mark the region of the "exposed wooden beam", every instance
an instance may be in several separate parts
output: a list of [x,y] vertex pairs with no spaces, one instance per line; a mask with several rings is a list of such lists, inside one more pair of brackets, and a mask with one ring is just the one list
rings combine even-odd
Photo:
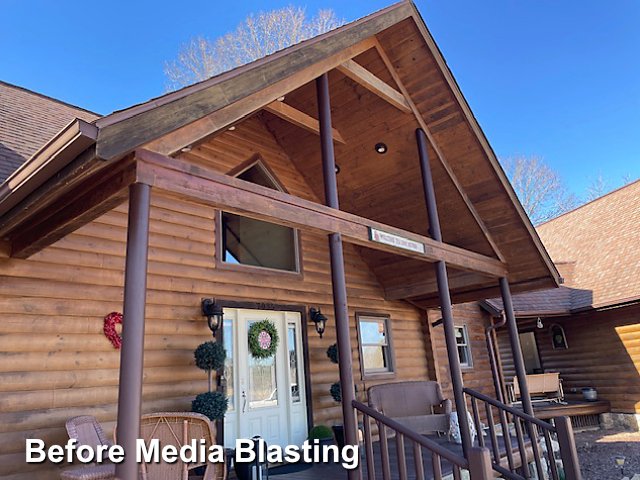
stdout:
[[448,163],[444,154],[436,142],[421,114],[403,83],[386,53],[377,38],[375,40],[375,47],[382,60],[395,82],[407,101],[418,123],[425,133],[440,162],[455,186],[473,217],[498,258],[502,261],[506,261],[499,249],[495,241],[457,178]]
[[[320,134],[319,121],[305,113],[281,101],[275,101],[266,105],[263,109],[293,124],[318,135]],[[346,143],[341,134],[334,128],[332,128],[333,136],[333,140],[341,144],[346,144]]]
[[380,79],[368,70],[352,60],[348,60],[337,67],[337,70],[353,80],[392,105],[396,107],[405,113],[411,114],[412,110],[404,95],[396,90]]
[[[214,173],[179,160],[139,149],[135,154],[137,161],[137,181],[148,184],[173,196],[207,205],[224,211],[320,234],[340,233],[346,242],[426,262],[445,261],[454,268],[478,273],[492,277],[506,275],[506,265],[498,260],[423,236],[325,206],[287,194],[224,175]],[[424,253],[404,249],[370,240],[368,228],[374,228],[424,244]]]
[[[396,287],[385,288],[384,293],[385,299],[390,300],[410,299],[411,298],[430,295],[437,294],[438,290],[436,279],[434,278],[424,282],[412,283]],[[452,290],[474,286],[483,286],[492,281],[488,276],[470,273],[460,273],[458,274],[453,274],[449,276],[449,285]]]
[[128,197],[128,187],[135,182],[135,165],[128,162],[123,168],[116,168],[116,172],[99,182],[91,178],[87,180],[86,185],[79,186],[78,190],[69,195],[61,197],[58,202],[51,204],[42,214],[40,220],[21,230],[16,235],[11,237],[11,257],[18,258],[27,258],[55,242],[89,222],[126,201]]

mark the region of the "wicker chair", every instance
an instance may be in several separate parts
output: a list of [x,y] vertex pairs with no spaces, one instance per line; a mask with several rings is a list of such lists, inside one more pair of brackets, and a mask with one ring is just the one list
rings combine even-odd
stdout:
[[[70,439],[76,439],[79,445],[86,445],[95,448],[102,445],[109,446],[113,445],[107,439],[103,430],[96,418],[92,416],[85,415],[71,418],[66,423],[66,429]],[[64,471],[60,474],[61,480],[105,480],[115,478],[115,464],[102,464],[100,465],[89,465]],[[103,455],[103,460],[108,457],[106,451]]]
[[[173,413],[160,413],[143,415],[141,419],[141,433],[140,438],[148,442],[153,439],[158,439],[162,447],[172,445],[178,448],[195,440],[205,439],[207,452],[209,447],[216,444],[212,424],[206,416],[196,413],[177,412]],[[187,464],[179,460],[171,464],[162,462],[158,463],[143,463],[141,467],[141,480],[188,480],[188,471],[202,466],[206,467],[202,480],[224,480],[226,475],[226,463],[191,463]],[[116,441],[117,429],[114,433],[114,441]]]
[[[399,423],[417,432],[424,434],[435,432],[445,434],[449,437],[449,430],[452,407],[451,401],[445,398],[439,384],[434,381],[417,381],[413,382],[403,382],[373,386],[368,389],[368,402],[370,407]],[[442,412],[435,412],[439,408]]]

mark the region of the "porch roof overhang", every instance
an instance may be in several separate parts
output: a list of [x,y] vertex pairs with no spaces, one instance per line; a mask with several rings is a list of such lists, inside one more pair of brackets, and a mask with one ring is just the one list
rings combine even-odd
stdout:
[[[523,210],[417,10],[410,1],[404,1],[362,19],[206,81],[97,120],[91,133],[71,145],[60,144],[55,152],[36,156],[26,164],[39,165],[48,174],[30,178],[15,187],[4,185],[6,192],[0,200],[0,237],[9,256],[27,257],[126,200],[128,184],[145,182],[169,195],[184,196],[217,208],[321,233],[339,232],[358,249],[381,283],[388,299],[404,299],[424,307],[438,304],[435,277],[423,263],[444,260],[449,264],[452,296],[455,301],[468,301],[495,296],[498,292],[496,278],[507,275],[515,292],[558,286],[559,276]],[[340,183],[343,212],[272,191],[192,167],[170,156],[179,156],[182,147],[195,145],[225,132],[230,127],[259,112],[270,130],[307,179],[316,175],[321,163],[311,154],[303,154],[296,145],[318,145],[312,112],[315,107],[313,80],[327,71],[337,87],[356,79],[369,92],[375,91],[375,99],[366,104],[387,120],[378,133],[391,135],[388,144],[421,127],[430,139],[429,154],[438,160],[433,164],[445,243],[430,240],[422,193],[410,185],[419,168],[414,143],[392,144],[399,151],[394,161],[403,171],[396,190],[385,189],[378,199],[362,201],[364,193],[347,177]],[[361,132],[351,130],[345,108],[334,110],[336,128],[345,138],[335,147],[343,169],[350,168],[349,162],[363,149]],[[367,232],[371,225],[426,245],[424,255],[369,241]],[[404,64],[407,57],[434,64],[434,70],[425,74]],[[288,121],[275,101],[286,94],[286,104],[302,115]],[[306,131],[292,143],[287,125]],[[427,105],[430,91],[449,95],[446,99],[436,96],[436,105]],[[408,194],[409,205],[398,204],[400,193]],[[237,204],[219,196],[220,191],[227,191]],[[373,205],[389,205],[388,212],[376,211]],[[393,214],[402,205],[403,216]],[[413,46],[404,52],[398,45]]]

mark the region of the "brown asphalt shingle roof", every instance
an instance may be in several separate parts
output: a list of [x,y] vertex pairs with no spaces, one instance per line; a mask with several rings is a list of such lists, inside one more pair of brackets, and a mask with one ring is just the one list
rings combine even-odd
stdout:
[[[537,227],[537,232],[565,281],[561,288],[513,295],[514,307],[517,313],[546,313],[569,312],[595,307],[614,305],[640,297],[640,181],[636,181]],[[502,302],[496,298],[487,302],[498,310],[502,310]]]
[[10,175],[41,147],[69,123],[77,117],[90,123],[100,117],[97,114],[17,86],[0,81],[0,184],[4,182]]

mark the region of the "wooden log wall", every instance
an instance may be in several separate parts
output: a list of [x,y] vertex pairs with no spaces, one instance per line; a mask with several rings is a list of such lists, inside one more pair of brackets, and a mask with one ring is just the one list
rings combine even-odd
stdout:
[[[485,337],[485,329],[489,324],[489,316],[476,302],[454,305],[453,310],[455,326],[466,326],[469,337],[473,367],[462,367],[464,386],[494,398],[496,397],[494,389],[488,352]],[[436,361],[437,378],[443,389],[445,396],[453,401],[453,394],[443,326],[441,325],[433,326],[432,324],[441,318],[440,309],[429,310],[429,334]],[[479,401],[481,420],[485,421],[484,406]],[[468,408],[471,413],[471,403],[467,397]]]
[[[0,383],[0,478],[4,480],[58,478],[57,466],[24,463],[25,438],[40,438],[48,444],[63,444],[68,439],[63,424],[71,417],[84,414],[94,415],[111,434],[116,416],[119,353],[102,333],[104,315],[122,309],[127,210],[123,205],[26,260],[0,259]],[[329,395],[329,386],[338,379],[338,367],[328,361],[325,351],[335,340],[327,238],[302,233],[303,279],[216,269],[215,262],[214,210],[153,195],[151,213],[144,381],[144,411],[188,411],[193,397],[207,389],[206,375],[194,366],[193,349],[211,336],[200,310],[201,297],[213,297],[238,301],[265,302],[320,307],[330,319],[322,341],[310,324],[309,354],[315,424],[331,424],[341,417],[340,407]],[[359,311],[391,315],[398,375],[393,381],[430,379],[427,342],[421,311],[405,302],[385,302],[380,286],[353,247],[347,246],[345,256],[355,376],[362,401],[364,391],[374,382],[361,382],[354,316]],[[258,118],[254,118],[183,155],[182,159],[223,174],[259,152],[292,194],[317,201],[308,185]]]
[[[581,389],[585,387],[597,387],[599,398],[607,400],[611,403],[611,411],[618,413],[640,413],[640,304],[601,311],[594,311],[561,318],[543,318],[544,329],[536,329],[535,319],[520,319],[518,323],[520,331],[533,330],[535,333],[543,369],[548,372],[560,372],[565,394],[571,396],[581,396]],[[509,382],[515,374],[506,331],[500,329],[498,339],[505,377]],[[550,329],[553,324],[560,324],[564,328],[568,349],[554,349],[552,345]]]

